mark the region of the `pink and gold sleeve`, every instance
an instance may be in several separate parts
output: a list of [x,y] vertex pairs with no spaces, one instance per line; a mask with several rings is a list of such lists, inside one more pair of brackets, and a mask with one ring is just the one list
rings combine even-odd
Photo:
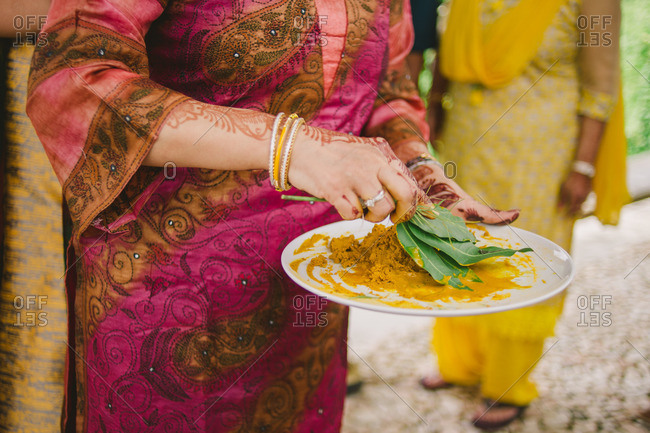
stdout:
[[426,142],[429,136],[429,129],[426,120],[426,110],[415,86],[409,76],[406,59],[413,45],[414,34],[409,0],[391,0],[389,43],[389,55],[388,68],[378,90],[378,96],[375,102],[373,112],[365,128],[365,135],[384,137],[394,149],[404,143],[410,143],[417,142],[421,143],[421,153],[426,151]]
[[27,111],[61,184],[73,221],[76,235],[82,232],[92,223],[102,229],[112,230],[115,222],[130,211],[143,192],[137,188],[129,188],[129,182],[138,176],[141,185],[157,176],[159,169],[140,167],[166,118],[172,110],[188,98],[150,81],[144,37],[151,23],[162,13],[164,5],[155,0],[86,1],[80,0],[55,0],[51,7],[41,40],[33,57],[29,80]]

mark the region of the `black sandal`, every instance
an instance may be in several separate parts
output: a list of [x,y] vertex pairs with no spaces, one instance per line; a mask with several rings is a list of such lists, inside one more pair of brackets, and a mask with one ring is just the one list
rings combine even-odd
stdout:
[[[485,402],[486,408],[480,416],[475,416],[472,421],[474,426],[480,429],[488,431],[498,430],[499,429],[507,426],[515,420],[521,417],[528,406],[520,406],[504,403],[497,402],[487,399]],[[496,409],[501,409],[512,408],[516,409],[511,415],[496,421],[491,421],[483,417],[490,412],[489,411],[496,408]]]
[[421,378],[419,382],[422,387],[427,390],[434,391],[442,389],[452,388],[453,384],[445,381],[441,376],[437,375],[436,376],[430,375],[432,376],[425,376]]
[[645,426],[646,428],[650,428],[650,408],[648,408],[638,414],[635,418],[635,420],[639,422]]

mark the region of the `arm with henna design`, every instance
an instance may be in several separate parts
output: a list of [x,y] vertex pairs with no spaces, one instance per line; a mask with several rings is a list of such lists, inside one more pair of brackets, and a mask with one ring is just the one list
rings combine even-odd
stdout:
[[418,182],[419,186],[426,191],[432,202],[438,203],[445,207],[449,208],[453,214],[459,216],[467,221],[476,222],[481,222],[489,224],[508,224],[514,221],[519,215],[519,210],[500,211],[479,202],[474,199],[461,188],[456,182],[451,179],[447,178],[444,172],[444,168],[436,164],[432,163],[417,167],[413,173]]
[[[424,106],[411,80],[407,77],[405,59],[411,47],[413,32],[408,3],[401,0],[392,0],[391,5],[391,19],[389,63],[386,75],[379,87],[377,100],[369,123],[366,127],[365,134],[383,137],[387,140],[397,158],[405,163],[421,155],[428,153],[426,143],[428,132]],[[443,206],[452,207],[452,212],[468,221],[480,221],[497,224],[513,221],[518,215],[518,211],[500,212],[492,209],[475,201],[453,181],[445,177],[442,168],[432,163],[418,167],[412,174],[432,201],[441,202]],[[411,175],[402,172],[406,177]]]
[[153,144],[143,164],[153,166],[163,166],[170,161],[181,167],[196,167],[227,170],[267,169],[269,145],[274,116],[256,111],[211,105],[192,100],[188,100],[179,105],[171,114],[163,125],[158,138]]
[[[389,213],[394,220],[411,217],[419,200],[426,200],[409,172],[390,150],[384,139],[359,137],[304,125],[299,131],[289,167],[289,179],[291,184],[315,196],[324,198],[337,208],[343,219],[353,219],[362,216],[360,199],[367,199],[376,195],[378,191],[386,190],[386,197],[371,208],[365,219],[372,221],[382,221]],[[271,133],[274,116],[249,110],[208,105],[192,100],[188,100],[179,105],[168,117],[144,161],[145,165],[162,166],[171,161],[179,166],[229,170],[267,169],[268,164]]]

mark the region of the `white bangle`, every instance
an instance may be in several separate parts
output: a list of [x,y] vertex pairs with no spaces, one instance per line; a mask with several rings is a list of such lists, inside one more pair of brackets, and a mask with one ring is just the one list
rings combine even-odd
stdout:
[[593,178],[595,175],[595,169],[594,165],[588,162],[584,161],[577,160],[572,162],[571,169],[572,171],[583,175],[589,178]]
[[288,181],[288,172],[292,150],[296,140],[298,130],[305,122],[303,118],[298,118],[292,123],[289,135],[287,139],[287,143],[283,150],[279,176],[280,188],[284,191],[289,190],[291,186]]
[[269,180],[273,188],[276,188],[275,182],[273,174],[274,166],[274,160],[277,147],[278,143],[278,132],[281,123],[286,116],[283,112],[277,113],[272,129],[272,134],[270,143],[269,162]]

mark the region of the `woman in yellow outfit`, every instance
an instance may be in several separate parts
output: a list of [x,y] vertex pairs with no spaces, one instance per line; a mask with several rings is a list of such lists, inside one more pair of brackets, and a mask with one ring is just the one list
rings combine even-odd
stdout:
[[[619,80],[618,38],[620,23],[620,3],[615,0],[452,0],[445,23],[441,23],[442,37],[440,55],[430,99],[430,119],[432,135],[444,159],[457,165],[457,180],[471,194],[498,208],[520,207],[521,215],[514,225],[549,238],[566,249],[570,249],[573,224],[583,202],[592,189],[597,193],[596,214],[603,223],[616,224],[620,208],[627,199],[625,184],[625,148]],[[434,329],[433,346],[438,356],[440,376],[425,377],[422,382],[425,387],[435,389],[452,385],[480,385],[486,404],[474,417],[474,425],[483,428],[498,428],[513,421],[538,394],[529,376],[543,352],[545,338],[553,334],[555,323],[562,310],[562,296],[539,305],[509,312],[483,316],[437,319]]]

